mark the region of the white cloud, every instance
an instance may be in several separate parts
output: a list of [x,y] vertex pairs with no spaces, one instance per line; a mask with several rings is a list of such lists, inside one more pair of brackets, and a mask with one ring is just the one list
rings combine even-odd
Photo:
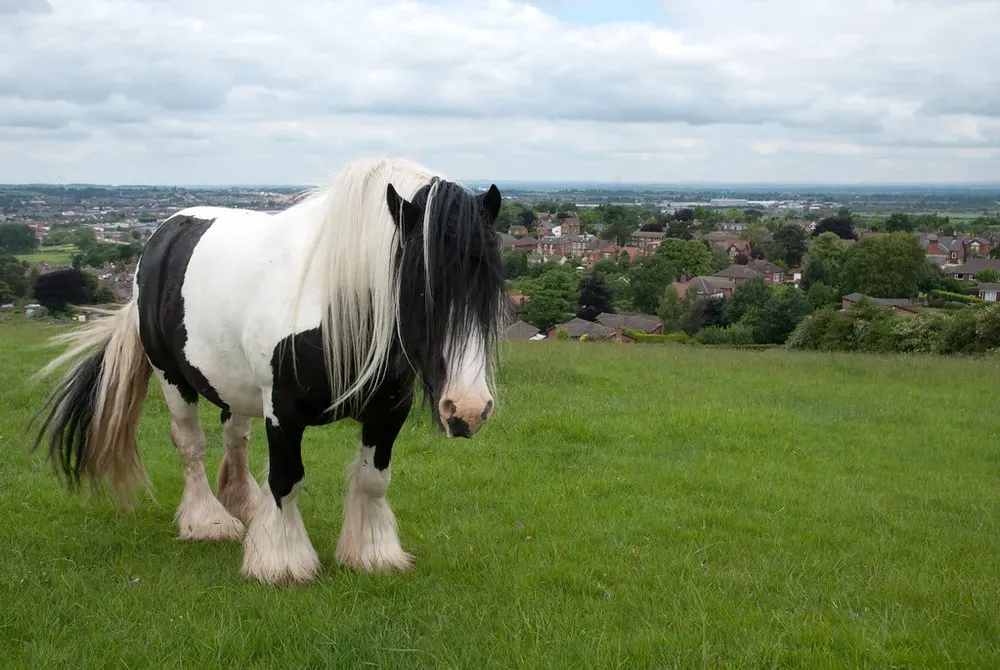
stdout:
[[664,3],[665,22],[561,23],[557,3],[449,2],[212,0],[0,0],[0,181],[67,180],[105,182],[312,182],[326,177],[349,157],[372,153],[407,154],[457,177],[509,179],[739,180],[1000,180],[1000,42],[992,36],[1000,22],[1000,3],[974,0],[708,0]]

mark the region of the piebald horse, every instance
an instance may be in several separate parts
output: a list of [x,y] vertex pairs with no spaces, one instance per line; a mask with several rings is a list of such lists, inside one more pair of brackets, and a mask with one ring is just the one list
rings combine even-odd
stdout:
[[[47,434],[53,466],[77,487],[83,475],[98,487],[106,480],[124,500],[150,485],[138,453],[137,430],[150,375],[158,377],[171,416],[170,433],[185,473],[184,491],[176,516],[180,540],[243,540],[242,576],[277,585],[312,581],[322,569],[296,504],[305,477],[300,444],[306,428],[351,417],[361,423],[359,454],[348,469],[349,481],[335,561],[365,571],[412,570],[413,557],[401,548],[395,517],[386,500],[393,444],[410,411],[418,380],[446,437],[472,437],[495,411],[491,382],[505,293],[499,238],[493,227],[502,202],[496,185],[479,195],[417,164],[393,158],[352,162],[328,185],[276,215],[227,208],[197,207],[182,210],[165,220],[150,237],[138,262],[133,300],[55,341],[68,348],[39,372],[43,377],[68,361],[75,362],[38,412],[46,414],[35,445]],[[200,396],[220,407],[224,452],[214,495],[205,472],[205,433],[197,418]],[[269,469],[260,487],[249,471],[247,456],[251,417],[264,418],[269,452]]]

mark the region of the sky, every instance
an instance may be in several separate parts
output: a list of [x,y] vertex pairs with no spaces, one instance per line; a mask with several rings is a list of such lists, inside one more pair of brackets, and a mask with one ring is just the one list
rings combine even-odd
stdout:
[[348,160],[377,154],[410,157],[454,179],[642,182],[913,183],[1000,182],[1000,0],[555,0],[406,0],[0,0],[0,182],[143,184],[323,184]]

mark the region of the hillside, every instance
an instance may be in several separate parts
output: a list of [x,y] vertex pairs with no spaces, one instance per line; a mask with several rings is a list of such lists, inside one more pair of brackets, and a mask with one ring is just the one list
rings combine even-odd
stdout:
[[[416,410],[395,446],[390,493],[404,547],[417,556],[417,572],[407,576],[368,576],[340,570],[333,562],[345,487],[342,474],[359,437],[350,422],[307,432],[303,450],[307,475],[301,510],[325,569],[318,584],[282,591],[240,581],[240,546],[177,543],[172,520],[183,482],[159,388],[152,392],[141,427],[141,449],[159,501],[142,500],[132,512],[115,512],[111,503],[60,491],[44,454],[27,455],[23,426],[45,395],[24,382],[41,363],[40,338],[55,331],[50,325],[0,322],[0,547],[0,662],[2,666],[144,667],[168,661],[189,666],[284,667],[342,665],[492,666],[649,665],[660,666],[996,666],[1000,659],[1000,499],[996,386],[1000,361],[925,357],[894,357],[547,341],[505,344],[496,416],[473,441],[444,441]],[[216,408],[202,403],[212,481],[222,454]],[[254,422],[251,451],[253,473],[261,473],[267,456],[262,423]]]

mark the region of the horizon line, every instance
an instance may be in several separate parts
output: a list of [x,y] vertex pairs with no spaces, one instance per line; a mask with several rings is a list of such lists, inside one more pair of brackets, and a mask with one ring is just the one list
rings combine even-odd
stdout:
[[[670,187],[771,188],[862,187],[866,188],[879,187],[894,188],[905,187],[1000,188],[1000,181],[793,181],[723,181],[701,180],[670,181],[642,180],[562,179],[555,178],[537,179],[469,178],[456,180],[464,184],[502,184],[521,186],[555,185],[566,186],[576,185],[626,187]],[[27,182],[0,182],[0,188],[13,187],[87,187],[110,188],[176,188],[191,189],[275,187],[279,188],[312,189],[316,185],[272,182],[162,183],[60,182],[31,181]]]

